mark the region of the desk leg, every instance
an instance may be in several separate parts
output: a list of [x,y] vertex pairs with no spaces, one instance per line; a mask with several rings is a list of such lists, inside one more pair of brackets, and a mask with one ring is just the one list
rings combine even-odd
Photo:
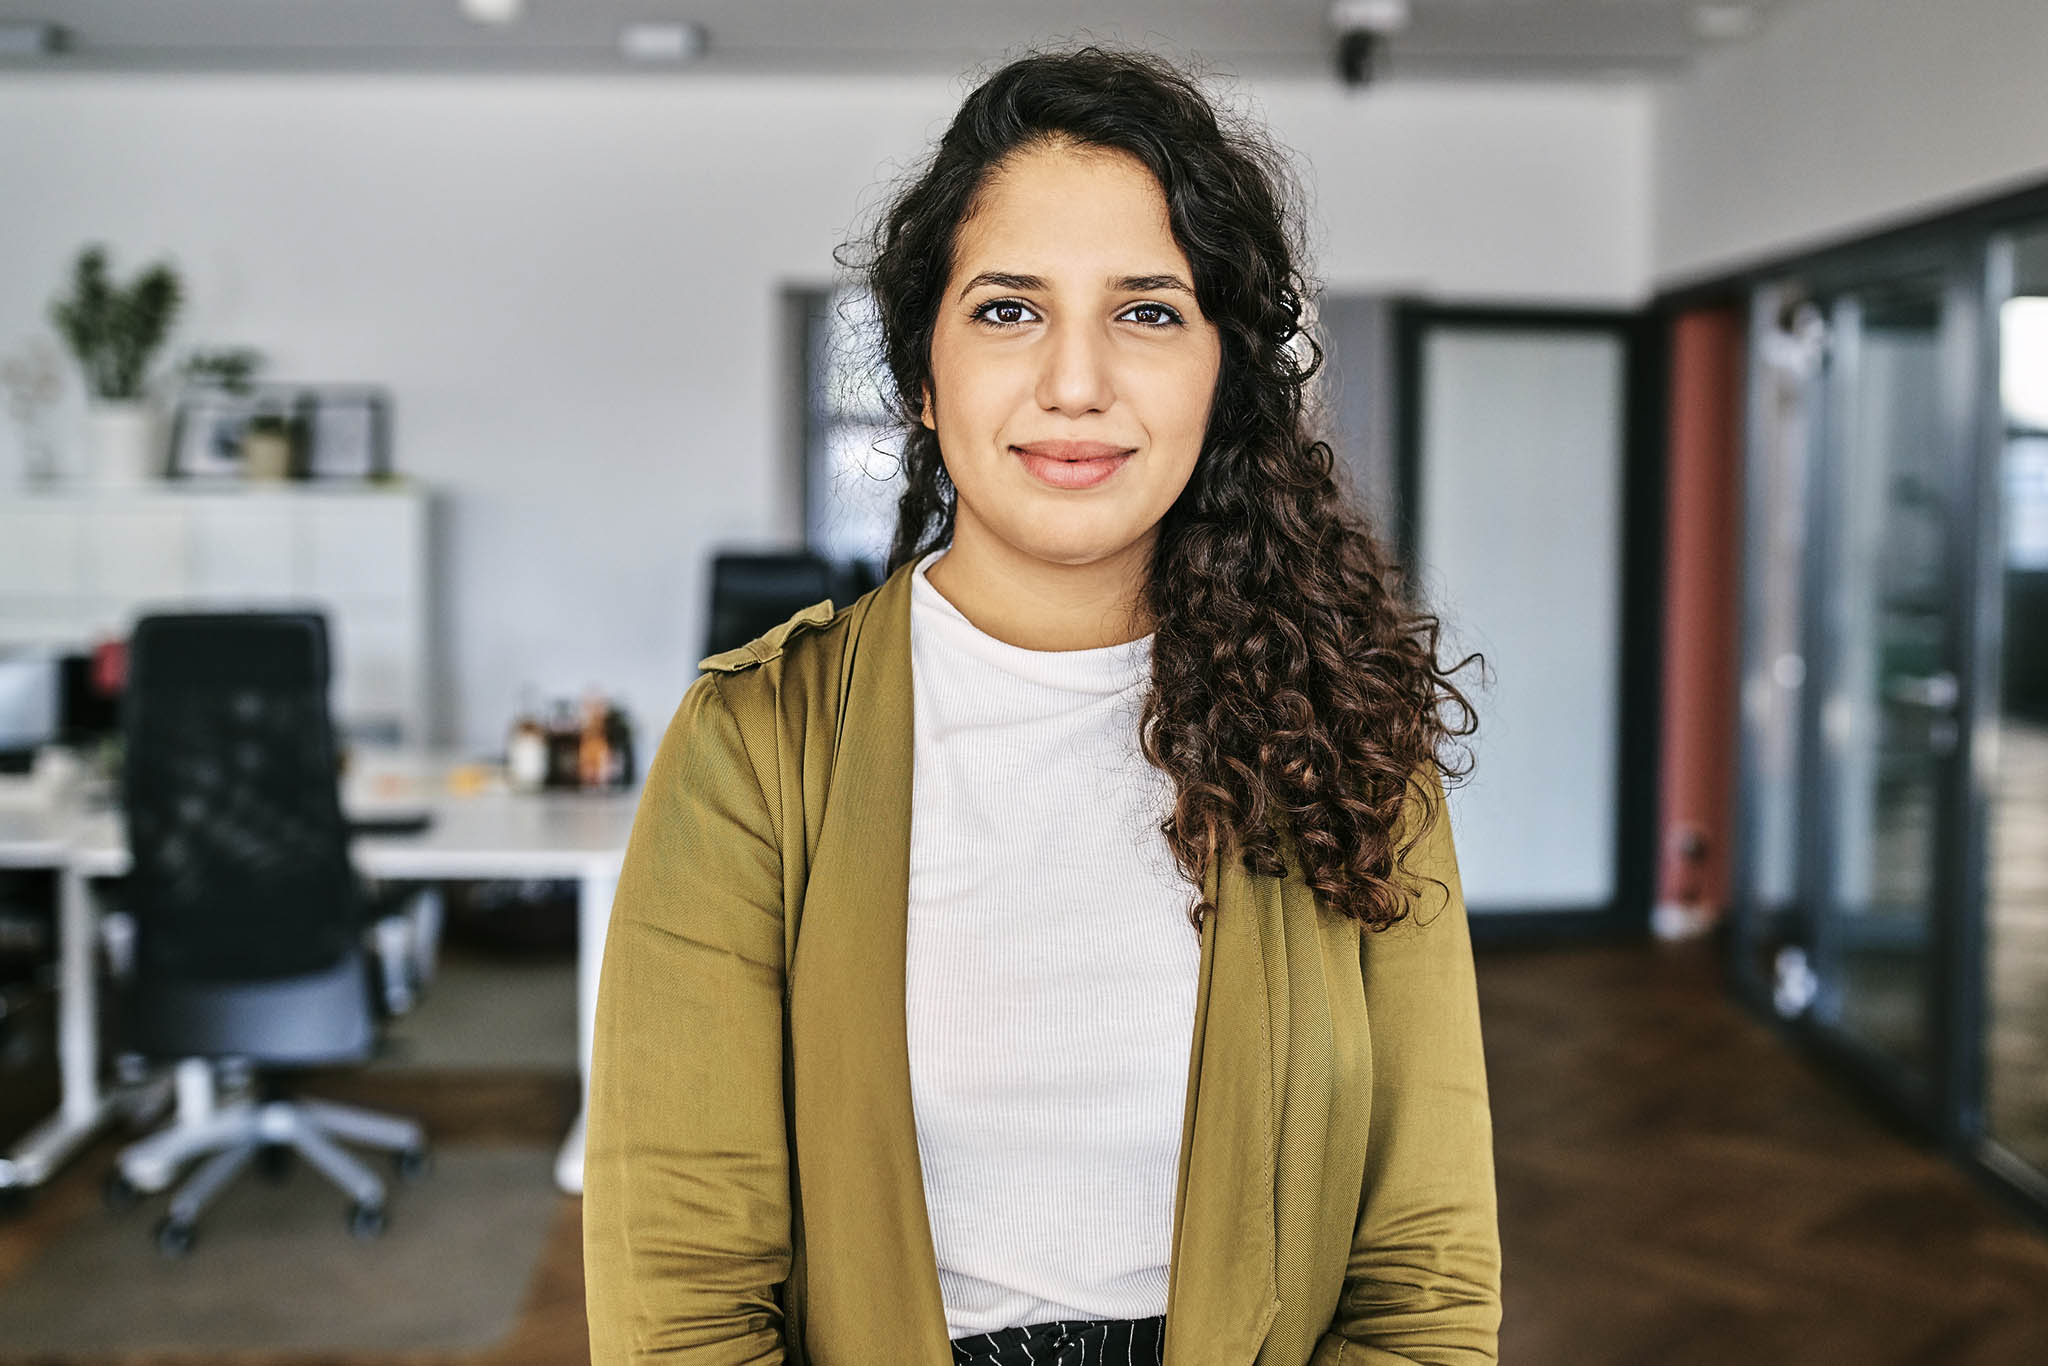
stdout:
[[555,1171],[556,1185],[566,1193],[580,1194],[583,1188],[583,1164],[585,1141],[585,1121],[597,997],[605,938],[618,879],[618,869],[609,867],[601,871],[587,871],[579,882],[578,1003],[579,1078],[582,1090],[578,1113],[559,1153]]
[[98,1085],[98,1014],[95,946],[96,917],[89,883],[84,875],[67,867],[60,874],[59,924],[58,1043],[61,1097],[59,1112],[30,1132],[7,1158],[0,1158],[0,1189],[39,1186],[102,1126],[111,1110]]

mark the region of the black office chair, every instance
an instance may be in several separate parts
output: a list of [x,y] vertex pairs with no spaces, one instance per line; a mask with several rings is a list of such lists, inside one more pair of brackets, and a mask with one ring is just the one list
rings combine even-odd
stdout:
[[879,576],[869,562],[856,559],[840,565],[812,551],[786,552],[722,552],[713,557],[710,613],[704,653],[710,655],[742,645],[771,629],[801,609],[828,597],[842,607],[879,583]]
[[295,1151],[350,1195],[349,1226],[358,1236],[376,1236],[386,1225],[384,1182],[336,1141],[344,1139],[396,1153],[401,1175],[424,1169],[426,1136],[414,1121],[310,1099],[284,1100],[268,1074],[260,1097],[248,1093],[256,1071],[364,1061],[374,1050],[380,1007],[403,996],[384,991],[390,972],[405,971],[406,958],[365,952],[366,941],[394,943],[391,926],[407,924],[395,897],[373,898],[351,866],[327,696],[330,671],[325,621],[317,612],[152,614],[138,621],[131,638],[123,713],[123,800],[133,864],[124,897],[133,947],[120,1001],[123,1045],[150,1058],[176,1061],[177,1120],[120,1152],[106,1195],[117,1208],[169,1185],[190,1159],[207,1158],[175,1195],[156,1231],[158,1247],[171,1256],[190,1250],[199,1213],[253,1157]]

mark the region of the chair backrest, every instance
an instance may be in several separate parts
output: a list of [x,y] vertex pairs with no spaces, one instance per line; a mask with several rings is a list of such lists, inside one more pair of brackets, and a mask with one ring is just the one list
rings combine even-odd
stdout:
[[842,607],[882,581],[872,564],[861,560],[838,564],[812,551],[789,552],[723,552],[713,557],[710,620],[703,651],[707,655],[738,647],[772,629],[798,611],[828,597]]
[[831,595],[835,587],[832,564],[815,553],[801,551],[774,553],[723,552],[713,557],[710,620],[703,653],[716,653],[742,645],[773,628],[799,610]]
[[136,924],[136,969],[145,978],[207,982],[272,980],[332,968],[356,947],[360,936],[361,892],[348,859],[348,830],[340,807],[336,748],[328,708],[329,659],[325,621],[319,613],[210,612],[153,614],[139,620],[132,634],[123,704],[123,799],[132,858],[129,897]]

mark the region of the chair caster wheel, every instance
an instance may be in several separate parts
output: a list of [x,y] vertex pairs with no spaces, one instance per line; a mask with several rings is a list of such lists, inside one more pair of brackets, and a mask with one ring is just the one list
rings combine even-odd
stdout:
[[196,1240],[196,1230],[191,1224],[180,1222],[167,1216],[155,1227],[154,1241],[159,1253],[168,1258],[181,1258],[190,1252]]
[[355,1237],[362,1240],[374,1239],[382,1236],[387,1229],[387,1218],[383,1206],[358,1202],[351,1206],[348,1215],[349,1232]]
[[265,1179],[273,1183],[280,1183],[288,1179],[292,1172],[296,1154],[290,1145],[285,1143],[266,1143],[259,1150],[257,1160],[260,1172]]
[[117,1214],[126,1213],[140,1203],[144,1193],[116,1167],[109,1172],[102,1185],[103,1202],[108,1210]]
[[394,1155],[393,1161],[397,1175],[404,1181],[415,1181],[426,1175],[431,1169],[431,1152],[425,1147],[402,1149]]

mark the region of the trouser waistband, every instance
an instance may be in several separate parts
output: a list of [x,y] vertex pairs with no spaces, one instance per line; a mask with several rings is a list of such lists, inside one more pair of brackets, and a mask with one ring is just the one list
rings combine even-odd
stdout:
[[1164,1315],[1135,1319],[1065,1319],[1008,1328],[952,1339],[954,1366],[1163,1366]]

